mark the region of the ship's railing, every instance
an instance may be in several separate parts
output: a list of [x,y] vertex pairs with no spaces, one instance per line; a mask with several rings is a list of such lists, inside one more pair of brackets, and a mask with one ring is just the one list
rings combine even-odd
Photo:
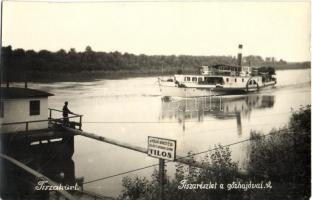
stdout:
[[205,76],[206,75],[217,76],[238,76],[240,75],[240,71],[233,71],[223,70],[219,70],[217,71],[212,71],[206,72]]
[[[29,126],[32,124],[48,122],[48,126],[47,128],[57,127],[66,126],[73,128],[77,128],[77,129],[81,130],[82,126],[82,119],[83,115],[75,114],[70,114],[71,116],[65,118],[63,117],[52,117],[56,114],[53,113],[62,113],[62,111],[60,110],[49,108],[49,115],[48,119],[38,120],[23,121],[17,122],[1,123],[0,127],[1,126],[18,126],[18,132],[24,131],[28,132],[29,131],[35,130]],[[18,125],[23,125],[24,123],[24,128],[25,129],[21,130],[21,126]],[[11,132],[13,131],[8,131]]]

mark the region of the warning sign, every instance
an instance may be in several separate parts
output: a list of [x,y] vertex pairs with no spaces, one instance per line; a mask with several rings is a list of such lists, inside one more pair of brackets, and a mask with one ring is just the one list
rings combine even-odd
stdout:
[[175,160],[176,156],[176,141],[174,140],[167,139],[149,136],[148,137],[148,154],[149,156],[163,159],[170,160]]

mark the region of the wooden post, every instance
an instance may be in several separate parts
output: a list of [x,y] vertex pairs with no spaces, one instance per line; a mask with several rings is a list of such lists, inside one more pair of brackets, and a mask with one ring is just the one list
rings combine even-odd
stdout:
[[165,179],[164,181],[165,177],[165,167],[164,163],[165,165],[164,159],[159,159],[159,200],[164,200],[164,189]]
[[53,110],[49,109],[49,119],[52,119],[52,111]]
[[26,123],[26,131],[28,131],[28,127],[29,123],[27,121]]
[[48,126],[49,128],[52,127],[52,111],[53,110],[49,109],[49,115],[48,122]]
[[82,115],[80,115],[79,118],[79,130],[81,130],[82,124]]

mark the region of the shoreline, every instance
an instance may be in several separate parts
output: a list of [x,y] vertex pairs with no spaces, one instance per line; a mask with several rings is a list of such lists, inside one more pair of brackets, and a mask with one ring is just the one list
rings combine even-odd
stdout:
[[[41,83],[64,82],[86,82],[95,81],[103,79],[114,80],[132,78],[146,77],[159,76],[168,76],[173,75],[177,73],[176,71],[169,71],[161,72],[153,70],[147,71],[128,71],[124,70],[116,71],[105,71],[99,70],[101,71],[92,71],[70,72],[59,73],[57,72],[37,72],[39,71],[28,72],[26,80],[29,82]],[[276,71],[293,70],[312,69],[310,68],[304,68],[276,68]],[[25,82],[25,79],[20,78],[10,81],[19,83],[21,82]],[[192,74],[197,74],[195,70],[187,70],[183,73]]]

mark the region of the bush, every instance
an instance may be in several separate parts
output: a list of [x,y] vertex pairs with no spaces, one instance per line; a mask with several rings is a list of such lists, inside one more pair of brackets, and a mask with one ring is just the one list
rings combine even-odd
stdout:
[[[207,154],[204,158],[199,161],[213,169],[214,170],[202,169],[182,164],[177,164],[176,167],[175,177],[170,180],[169,177],[166,177],[164,189],[165,197],[166,200],[176,200],[191,199],[206,200],[207,198],[228,199],[242,199],[240,193],[236,191],[229,191],[217,189],[204,190],[194,190],[178,189],[182,180],[186,181],[188,183],[218,183],[229,183],[238,178],[238,163],[231,161],[231,153],[229,149],[219,145],[217,150]],[[148,181],[144,178],[135,177],[135,178],[124,177],[122,182],[124,189],[118,199],[126,200],[139,199],[151,200],[158,199],[159,188],[158,179],[158,173],[156,169],[152,176],[152,180]],[[190,161],[195,161],[194,157],[189,156]],[[190,151],[189,155],[191,155]]]
[[[311,153],[310,155],[311,143],[310,133],[311,125],[311,106],[306,106],[293,113],[287,126],[281,129],[273,130],[267,135],[255,131],[251,132],[251,141],[248,148],[249,154],[247,172],[249,173],[243,177],[238,173],[238,163],[231,160],[231,150],[220,145],[213,151],[207,154],[200,160],[196,160],[189,152],[189,158],[192,163],[196,161],[208,166],[207,169],[202,169],[177,163],[175,175],[172,179],[166,178],[164,190],[166,200],[195,200],[218,199],[222,200],[233,199],[300,199],[309,199],[311,186]],[[154,200],[158,199],[159,188],[158,181],[158,173],[156,169],[152,176],[152,180],[136,177],[132,179],[128,177],[123,177],[123,185],[124,189],[118,199],[125,200],[143,199],[146,200]],[[183,180],[189,183],[226,183],[238,182],[245,183],[250,181],[254,183],[267,182],[271,182],[272,188],[261,190],[249,190],[245,191],[239,190],[214,189],[210,190],[190,189],[178,189]]]
[[263,134],[256,132],[251,133],[252,142],[250,143],[249,150],[250,156],[248,169],[250,178],[256,181],[263,180],[271,181],[273,187],[267,199],[278,199],[282,198],[287,199],[309,199],[311,187],[311,157],[310,153],[311,145],[311,139],[310,135],[311,125],[311,106],[299,108],[299,111],[293,113],[287,126],[278,130],[272,130],[268,136],[264,137]]

